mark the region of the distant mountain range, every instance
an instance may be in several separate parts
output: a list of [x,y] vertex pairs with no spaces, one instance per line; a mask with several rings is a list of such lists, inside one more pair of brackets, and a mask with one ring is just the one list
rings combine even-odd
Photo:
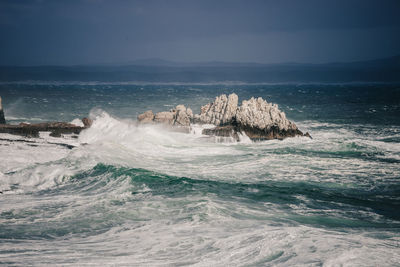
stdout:
[[218,62],[219,61],[186,63],[168,61],[160,59],[145,59],[119,64],[102,64],[67,66],[0,66],[0,81],[6,82],[34,80],[47,81],[89,81],[112,82],[171,82],[194,83],[229,82],[265,83],[306,82],[400,82],[400,56],[373,60],[343,63],[313,64],[291,63],[270,64]]
[[126,62],[118,63],[106,63],[92,64],[98,66],[152,66],[175,67],[262,67],[285,66],[317,66],[350,65],[357,66],[355,65],[384,66],[400,66],[400,55],[390,57],[364,61],[341,62],[321,63],[323,64],[303,63],[290,62],[280,63],[269,63],[239,62],[210,61],[204,62],[179,62],[166,60],[159,58],[152,58],[140,59]]
[[100,65],[106,65],[110,66],[114,65],[125,66],[133,65],[138,66],[158,66],[179,67],[233,67],[237,66],[243,67],[266,66],[267,64],[258,63],[236,62],[208,61],[210,62],[180,62],[170,61],[158,58],[149,58],[147,59],[140,59],[132,61],[122,63],[118,64],[97,64]]

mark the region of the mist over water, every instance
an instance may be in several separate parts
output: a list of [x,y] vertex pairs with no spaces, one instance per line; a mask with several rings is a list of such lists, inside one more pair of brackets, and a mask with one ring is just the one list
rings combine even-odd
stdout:
[[[9,139],[31,141],[22,137],[0,134],[0,262],[8,265],[45,264],[74,265],[95,264],[118,265],[272,266],[339,266],[394,266],[400,262],[400,96],[400,86],[387,84],[263,84],[257,85],[185,84],[51,83],[2,83],[0,88],[6,119],[12,123],[56,120],[69,121],[90,115],[95,123],[76,138],[57,139],[44,134],[36,143],[4,140]],[[191,134],[170,132],[156,125],[138,126],[135,122],[137,114],[149,109],[155,112],[169,109],[183,103],[198,114],[200,106],[212,101],[218,94],[236,92],[240,101],[259,96],[278,105],[301,130],[310,132],[313,138],[293,138],[253,143],[244,138],[239,142],[221,142],[201,135],[195,126]],[[52,144],[58,142],[73,145],[74,149]]]

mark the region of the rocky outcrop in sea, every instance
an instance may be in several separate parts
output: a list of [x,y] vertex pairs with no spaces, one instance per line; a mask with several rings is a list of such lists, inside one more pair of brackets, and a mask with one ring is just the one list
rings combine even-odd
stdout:
[[[159,112],[155,114],[149,110],[138,116],[138,122],[142,124],[149,123],[155,123],[162,124],[176,131],[190,132],[192,124],[202,124],[213,125],[213,127],[206,127],[202,130],[202,134],[212,136],[229,137],[239,141],[240,137],[244,134],[254,141],[277,139],[283,139],[288,137],[303,136],[312,137],[307,133],[303,134],[294,123],[287,119],[285,113],[280,110],[276,104],[269,103],[260,97],[242,101],[240,106],[238,96],[234,93],[227,96],[224,94],[216,97],[214,102],[209,103],[201,107],[199,114],[193,114],[193,110],[183,105],[179,105],[168,111]],[[59,137],[65,134],[78,134],[83,130],[91,126],[93,120],[86,118],[82,119],[83,126],[79,126],[65,122],[51,122],[34,124],[22,123],[16,125],[6,124],[0,98],[0,133],[7,133],[33,137],[38,137],[40,131],[50,132],[51,137]]]
[[0,99],[0,133],[5,133],[24,136],[29,137],[39,137],[39,132],[50,132],[50,136],[55,137],[60,137],[64,134],[79,134],[83,130],[90,127],[93,122],[90,118],[82,118],[83,127],[73,124],[66,122],[50,122],[33,124],[27,123],[21,123],[17,125],[11,124],[7,124],[5,119],[3,109],[1,103],[1,96]]
[[[45,123],[39,123],[35,124],[21,123],[17,125],[7,124],[0,124],[0,133],[5,133],[24,136],[29,137],[39,137],[39,132],[50,132],[50,136],[55,137],[60,137],[64,134],[79,134],[83,130],[90,126],[83,126],[83,127],[73,124],[65,122],[47,122]],[[86,118],[82,119],[85,120]]]
[[278,105],[270,103],[260,97],[242,101],[240,107],[238,104],[238,96],[233,93],[228,96],[224,94],[216,97],[215,101],[202,106],[200,110],[200,114],[193,115],[192,110],[180,104],[176,108],[169,111],[156,113],[155,116],[151,110],[137,116],[140,123],[162,123],[170,126],[189,127],[193,124],[210,124],[216,126],[211,128],[207,128],[202,131],[202,134],[226,137],[231,137],[238,140],[240,135],[245,134],[252,140],[257,141],[261,140],[282,139],[289,137],[302,136],[312,137],[307,133],[303,134],[294,123],[287,119],[285,113],[278,109]]

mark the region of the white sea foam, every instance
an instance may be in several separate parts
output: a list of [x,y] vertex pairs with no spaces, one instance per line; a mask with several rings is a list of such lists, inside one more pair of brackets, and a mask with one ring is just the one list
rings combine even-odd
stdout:
[[[0,263],[12,260],[18,265],[26,264],[95,265],[172,265],[187,264],[197,266],[253,265],[257,266],[364,265],[394,266],[400,261],[398,247],[400,236],[392,231],[381,229],[356,228],[344,231],[340,229],[341,220],[346,223],[362,223],[364,217],[371,223],[391,222],[367,207],[352,209],[350,204],[341,203],[342,208],[317,208],[324,203],[311,204],[315,200],[305,194],[293,197],[298,201],[281,204],[272,202],[274,186],[264,192],[250,186],[243,188],[245,193],[223,199],[224,190],[218,191],[219,184],[213,185],[214,191],[206,193],[193,190],[193,194],[178,194],[172,197],[154,192],[150,185],[133,183],[128,175],[113,177],[107,173],[79,180],[74,175],[90,170],[99,163],[117,167],[140,168],[159,173],[191,178],[195,181],[206,180],[235,185],[240,193],[242,184],[263,185],[265,181],[286,182],[305,182],[323,185],[328,196],[329,190],[373,189],[385,180],[398,179],[400,172],[397,162],[382,162],[377,159],[397,159],[400,151],[398,144],[386,143],[372,134],[361,136],[352,127],[314,122],[303,126],[311,131],[312,139],[299,137],[261,142],[251,142],[244,136],[236,143],[217,143],[201,134],[202,126],[194,126],[190,134],[169,131],[160,125],[137,125],[136,121],[118,119],[98,110],[90,114],[94,121],[92,127],[83,131],[78,138],[54,138],[45,133],[38,140],[4,134],[0,134],[0,189],[3,193],[0,202],[2,212],[8,212],[28,234],[36,234],[35,238],[18,237],[12,242],[0,242]],[[329,220],[339,228],[328,229],[303,223],[299,218],[312,220],[315,216],[315,222]],[[268,199],[257,203],[245,194],[253,194]],[[61,191],[57,195],[37,193],[48,189]],[[0,225],[11,228],[10,220],[2,218]],[[75,147],[71,150],[53,143],[66,143]],[[50,234],[50,241],[40,236],[40,230]],[[375,238],[374,231],[379,235],[391,238]],[[75,186],[73,191],[68,190],[69,186]]]
[[[201,134],[202,129],[207,126],[194,125],[190,134],[169,131],[160,125],[137,125],[135,121],[117,119],[102,111],[94,111],[91,115],[94,120],[92,127],[82,132],[78,140],[53,138],[44,134],[35,144],[1,141],[4,145],[0,166],[3,173],[17,171],[36,164],[64,159],[70,162],[81,162],[89,169],[99,163],[147,169],[171,175],[192,177],[202,179],[217,179],[252,182],[267,180],[290,180],[327,181],[339,183],[361,183],[347,176],[356,173],[358,177],[373,175],[380,177],[384,175],[380,170],[384,169],[390,177],[394,177],[400,173],[395,164],[387,164],[382,168],[379,161],[367,159],[380,158],[398,160],[400,156],[400,145],[376,140],[372,137],[362,138],[350,129],[344,129],[331,124],[329,129],[323,128],[319,130],[313,125],[312,140],[307,138],[292,138],[253,143],[245,136],[240,136],[240,143],[216,143],[214,139]],[[63,147],[47,143],[66,143],[77,147],[71,151]],[[19,157],[6,156],[19,151]]]

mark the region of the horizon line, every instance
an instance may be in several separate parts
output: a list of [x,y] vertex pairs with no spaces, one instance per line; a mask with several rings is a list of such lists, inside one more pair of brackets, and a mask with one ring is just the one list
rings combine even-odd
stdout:
[[[16,65],[4,64],[0,64],[0,67],[69,67],[82,67],[107,66],[112,67],[135,66],[153,66],[176,67],[198,67],[209,64],[212,68],[212,64],[243,65],[269,66],[278,65],[312,65],[316,66],[321,65],[346,64],[367,62],[400,58],[400,53],[394,55],[382,57],[363,60],[341,61],[331,61],[319,63],[303,62],[290,61],[282,62],[263,63],[259,62],[241,61],[221,61],[217,60],[203,61],[179,61],[169,60],[161,58],[141,58],[128,61],[124,62],[103,62],[91,63],[69,64],[24,64]],[[163,64],[151,63],[151,61],[159,61],[165,63]]]

